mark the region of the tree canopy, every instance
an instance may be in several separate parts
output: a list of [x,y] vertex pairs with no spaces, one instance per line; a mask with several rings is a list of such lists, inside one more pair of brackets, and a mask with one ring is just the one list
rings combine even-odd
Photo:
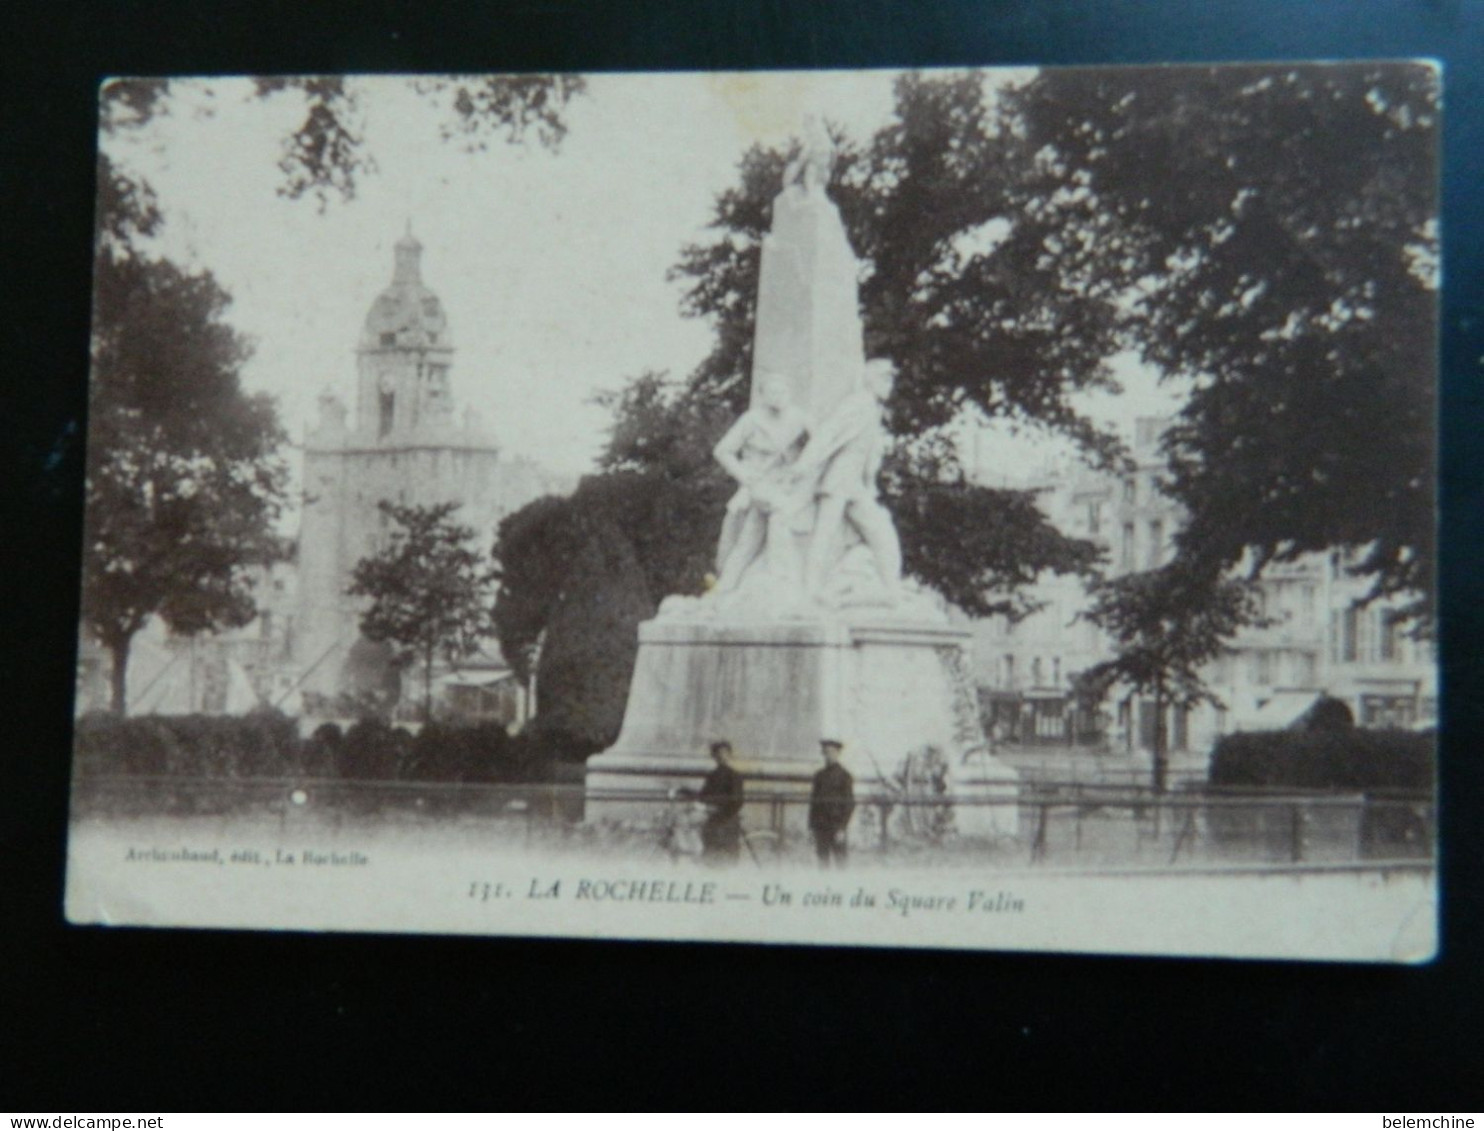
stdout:
[[382,501],[378,509],[394,524],[388,543],[381,551],[360,560],[354,568],[348,594],[368,598],[370,603],[360,620],[361,630],[368,640],[392,644],[401,662],[421,661],[424,677],[424,719],[431,718],[431,684],[434,661],[439,657],[454,666],[476,653],[487,634],[494,576],[484,555],[473,547],[474,529],[451,521],[460,504],[403,505]]
[[700,591],[719,532],[722,505],[695,484],[654,472],[622,471],[586,477],[570,497],[539,499],[502,520],[495,545],[500,587],[493,618],[503,654],[521,678],[536,677],[539,728],[567,736],[590,751],[612,744],[621,724],[635,658],[638,623],[653,616],[659,601],[671,593]]
[[1372,596],[1408,596],[1424,624],[1431,616],[1434,588],[1438,83],[1431,64],[1358,64],[1048,71],[1006,98],[1039,161],[1098,223],[1073,227],[1062,241],[1093,239],[1099,275],[1119,291],[1124,339],[1164,374],[1193,382],[1191,395],[1165,439],[1171,493],[1189,514],[1177,542],[1182,557],[1213,575],[1246,559],[1256,566],[1338,546],[1358,552],[1357,573],[1372,580]]
[[[83,619],[113,656],[113,710],[126,709],[126,672],[131,639],[155,615],[174,631],[188,633],[245,624],[257,614],[250,588],[249,568],[272,560],[282,549],[272,527],[283,501],[286,469],[276,452],[284,437],[271,399],[244,394],[237,374],[250,352],[247,343],[224,321],[230,299],[208,272],[186,272],[169,262],[134,256],[122,242],[100,237],[96,259],[92,381],[89,390],[89,440],[86,465]],[[125,234],[132,225],[155,222],[139,196],[124,193],[120,211],[102,217],[100,231]]]
[[1210,579],[1192,573],[1178,563],[1100,581],[1091,587],[1091,605],[1081,616],[1107,633],[1114,655],[1078,675],[1080,692],[1100,700],[1116,685],[1133,695],[1152,695],[1155,720],[1152,785],[1156,792],[1164,791],[1166,770],[1165,706],[1188,708],[1204,701],[1215,701],[1203,680],[1203,670],[1225,650],[1228,641],[1240,628],[1261,622],[1261,605],[1254,583],[1243,579]]
[[[333,200],[352,200],[362,180],[378,171],[375,153],[366,140],[359,82],[353,75],[259,77],[252,80],[252,97],[263,99],[296,99],[303,112],[302,121],[282,138],[278,167],[282,175],[279,194],[289,200],[312,198],[322,210]],[[521,142],[532,137],[548,149],[558,146],[568,130],[563,113],[571,100],[586,91],[585,79],[571,74],[526,74],[516,75],[460,76],[422,75],[404,80],[426,103],[440,138],[471,151],[485,151],[492,141]],[[110,80],[103,89],[101,115],[105,134],[137,129],[171,110],[172,81],[164,78],[125,78]]]

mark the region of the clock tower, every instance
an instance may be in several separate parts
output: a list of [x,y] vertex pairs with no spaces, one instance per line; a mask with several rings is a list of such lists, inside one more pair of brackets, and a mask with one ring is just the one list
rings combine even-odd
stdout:
[[383,501],[422,506],[458,502],[457,522],[473,528],[478,546],[487,552],[500,519],[535,498],[562,490],[558,482],[527,459],[507,459],[470,410],[457,414],[450,381],[454,350],[444,306],[422,279],[422,246],[409,229],[394,243],[392,281],[372,300],[356,346],[356,393],[353,413],[334,395],[320,397],[318,423],[306,434],[304,452],[304,499],[299,542],[299,610],[294,652],[301,691],[334,702],[341,694],[379,690],[372,654],[380,648],[360,639],[359,625],[365,601],[346,595],[357,562],[386,548],[396,530],[378,505]]

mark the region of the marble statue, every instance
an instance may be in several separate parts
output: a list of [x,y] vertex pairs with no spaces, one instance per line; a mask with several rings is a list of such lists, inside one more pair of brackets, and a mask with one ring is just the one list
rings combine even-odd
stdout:
[[674,599],[671,608],[691,615],[812,616],[858,605],[890,610],[909,596],[902,584],[902,552],[893,520],[879,499],[877,480],[889,439],[881,416],[895,379],[891,362],[880,360],[867,363],[856,387],[815,427],[790,400],[789,382],[781,373],[761,373],[757,403],[740,417],[714,449],[715,458],[740,485],[727,508],[717,552],[718,580],[711,594],[701,600]]
[[792,468],[805,444],[808,424],[804,413],[791,402],[788,380],[779,373],[764,373],[760,375],[757,403],[740,417],[713,450],[715,458],[740,486],[728,505],[717,552],[717,594],[731,593],[754,564],[762,563],[773,576],[785,582],[801,576],[786,525],[798,506],[790,494]]
[[761,250],[749,407],[714,448],[715,458],[739,486],[726,511],[717,550],[715,586],[703,597],[673,596],[662,602],[661,617],[726,621],[831,619],[858,609],[891,619],[943,621],[942,603],[902,580],[902,550],[892,517],[879,500],[877,480],[889,439],[881,416],[895,377],[890,361],[866,361],[859,298],[860,265],[827,187],[835,149],[819,120],[805,118],[803,143],[785,171]]
[[784,192],[795,191],[823,196],[833,158],[833,145],[827,134],[813,115],[806,115],[804,119],[804,140],[799,152],[786,166],[783,180]]
[[879,499],[877,481],[888,440],[881,414],[896,377],[891,362],[877,359],[867,363],[863,388],[847,396],[813,433],[794,466],[794,474],[813,499],[816,508],[806,556],[805,588],[815,600],[828,600],[830,578],[853,534],[870,552],[879,589],[876,603],[890,604],[901,582],[902,552],[893,520]]

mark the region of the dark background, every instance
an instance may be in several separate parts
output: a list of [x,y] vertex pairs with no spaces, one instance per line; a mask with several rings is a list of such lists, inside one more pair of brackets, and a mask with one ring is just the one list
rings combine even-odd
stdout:
[[[985,1106],[997,1108],[1305,1108],[1416,1111],[1478,1108],[1480,971],[1480,666],[1481,404],[1484,136],[1484,4],[1467,0],[1130,0],[606,3],[594,0],[464,3],[26,3],[0,14],[0,235],[5,247],[0,312],[5,588],[0,685],[0,1107],[39,1111],[570,1106]],[[1443,956],[1421,969],[968,953],[79,929],[60,919],[75,639],[97,82],[108,74],[760,68],[1090,63],[1425,56],[1446,61],[1443,343]]]

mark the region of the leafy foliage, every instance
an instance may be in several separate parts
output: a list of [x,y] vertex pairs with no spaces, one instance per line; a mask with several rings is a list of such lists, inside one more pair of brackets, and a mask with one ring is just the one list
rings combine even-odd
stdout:
[[293,720],[273,711],[261,711],[242,716],[147,716],[125,720],[109,714],[90,714],[79,720],[76,730],[76,765],[81,776],[128,774],[197,777],[221,780],[248,777],[286,777],[303,771],[301,744]]
[[[84,620],[113,654],[115,710],[124,711],[129,641],[151,615],[161,615],[173,630],[186,633],[244,624],[256,613],[246,583],[247,569],[281,552],[270,530],[283,499],[285,469],[275,453],[283,437],[271,401],[242,394],[237,375],[251,350],[224,320],[230,299],[208,272],[190,272],[149,254],[148,242],[164,221],[150,184],[114,163],[107,142],[171,112],[171,82],[166,79],[116,79],[102,89],[93,354],[87,479]],[[303,123],[284,140],[282,195],[351,198],[358,180],[376,167],[364,143],[354,81],[338,77],[257,79],[254,97],[299,96],[306,107]],[[450,98],[445,136],[460,134],[472,145],[501,131],[512,142],[533,133],[544,145],[556,145],[566,130],[561,111],[584,87],[572,76],[515,76],[467,81],[435,77],[411,80],[433,104]]]
[[[378,172],[375,156],[366,140],[366,126],[357,79],[343,75],[267,76],[252,79],[252,98],[297,101],[304,113],[298,125],[282,139],[278,167],[283,177],[278,192],[285,200],[314,199],[322,211],[333,199],[352,200],[363,179]],[[585,92],[585,80],[575,74],[529,74],[469,77],[428,75],[404,80],[430,108],[439,136],[471,152],[487,150],[492,139],[517,144],[532,136],[545,148],[558,148],[567,131],[564,114],[570,102]],[[110,80],[102,90],[102,126],[106,135],[146,127],[154,117],[172,112],[172,80],[160,78],[122,78]],[[125,180],[134,189],[145,187],[139,180]]]
[[1117,655],[1083,673],[1088,688],[1100,691],[1117,682],[1140,694],[1160,689],[1172,703],[1188,706],[1210,699],[1199,670],[1217,657],[1232,634],[1240,627],[1260,621],[1258,589],[1248,581],[1192,577],[1174,563],[1151,570],[1102,580],[1093,587],[1091,605],[1082,616],[1107,632]]
[[354,568],[348,594],[371,599],[361,619],[361,631],[369,640],[393,644],[401,661],[420,660],[424,668],[424,718],[431,718],[431,675],[435,657],[440,656],[453,666],[474,654],[488,631],[488,611],[494,577],[482,555],[472,547],[473,529],[450,521],[459,504],[403,505],[382,501],[378,508],[394,526],[389,544],[380,552],[360,560]]
[[[284,141],[279,167],[285,177],[279,193],[290,200],[312,195],[322,210],[332,198],[353,199],[360,180],[376,171],[376,161],[365,145],[363,120],[355,80],[343,76],[267,77],[253,80],[258,97],[297,94],[305,107],[305,119]],[[502,75],[473,78],[424,76],[408,80],[410,86],[431,103],[441,119],[439,131],[444,140],[458,139],[468,151],[484,151],[495,136],[516,144],[532,133],[548,148],[558,146],[567,129],[562,114],[570,100],[585,91],[585,81],[576,75]]]
[[[1091,258],[1047,245],[1069,222],[1059,198],[1030,212],[1018,169],[1029,160],[1013,131],[989,102],[979,74],[931,77],[908,73],[897,82],[894,119],[863,147],[834,130],[836,152],[827,191],[839,207],[853,248],[867,268],[860,292],[868,354],[892,358],[900,373],[891,406],[892,429],[902,442],[933,438],[967,411],[1071,434],[1103,460],[1117,455],[1117,444],[1073,408],[1073,393],[1112,386],[1102,359],[1116,350],[1114,312],[1082,292],[1091,279]],[[746,402],[761,246],[785,167],[797,150],[753,148],[741,160],[738,185],[719,194],[711,226],[719,235],[713,243],[688,246],[671,275],[687,285],[683,312],[714,322],[716,346],[689,383],[699,394],[726,401],[733,417]]]
[[504,519],[494,549],[501,584],[493,618],[504,656],[522,679],[537,674],[538,728],[563,733],[589,752],[611,743],[618,734],[634,662],[638,623],[654,614],[658,595],[701,590],[720,525],[720,505],[711,506],[691,483],[655,472],[616,471],[584,479],[570,498],[541,498]]
[[1165,372],[1195,381],[1194,393],[1167,438],[1172,492],[1190,513],[1178,547],[1190,561],[1232,567],[1251,552],[1255,567],[1338,546],[1361,552],[1356,572],[1373,580],[1373,595],[1422,595],[1413,612],[1431,617],[1434,560],[1437,76],[1431,66],[1355,64],[1282,68],[1269,66],[1044,72],[1007,102],[1058,178],[1077,188],[1104,230],[1095,243],[1100,273],[1126,289],[1128,340]]
[[1115,684],[1136,695],[1153,695],[1156,715],[1153,785],[1157,792],[1164,789],[1165,749],[1163,714],[1166,704],[1188,707],[1213,700],[1200,671],[1221,654],[1227,642],[1241,627],[1262,623],[1257,586],[1249,581],[1191,573],[1179,561],[1151,570],[1103,580],[1091,587],[1091,603],[1083,617],[1106,632],[1114,649],[1112,658],[1092,666],[1079,676],[1079,691],[1093,700],[1102,699]]
[[83,619],[113,655],[113,706],[121,714],[126,704],[126,672],[130,640],[151,616],[160,615],[174,632],[191,633],[248,623],[256,613],[248,584],[249,567],[270,561],[282,550],[271,529],[283,500],[286,469],[276,454],[283,437],[271,399],[243,393],[237,373],[250,352],[247,343],[224,321],[230,299],[208,272],[189,273],[169,262],[132,254],[126,239],[159,223],[147,196],[105,167],[112,188],[104,194],[95,267],[93,369],[89,395],[89,442],[86,466]]
[[1220,787],[1312,789],[1386,789],[1431,790],[1434,781],[1435,735],[1397,730],[1348,729],[1344,730],[1299,730],[1237,733],[1219,739],[1212,757],[1210,784]]
[[[1376,594],[1423,593],[1416,610],[1426,621],[1432,594],[1436,81],[1428,67],[1337,66],[1050,70],[991,95],[977,74],[901,77],[892,121],[867,141],[832,132],[837,147],[827,186],[865,268],[860,291],[869,354],[892,358],[901,374],[888,409],[895,445],[881,486],[900,531],[908,571],[974,615],[1028,613],[1027,586],[1046,571],[1086,573],[1099,565],[1096,548],[1057,532],[1024,493],[979,487],[966,474],[956,440],[961,428],[994,420],[1071,437],[1096,467],[1118,468],[1124,451],[1080,410],[1084,393],[1116,389],[1106,359],[1128,348],[1194,392],[1166,439],[1170,490],[1189,516],[1171,568],[1103,583],[1095,593],[1094,619],[1113,634],[1118,655],[1092,682],[1123,682],[1181,703],[1203,696],[1198,669],[1256,612],[1249,589],[1226,574],[1337,545],[1355,550]],[[740,161],[737,183],[717,196],[710,240],[684,248],[671,277],[684,285],[683,313],[711,321],[716,343],[696,371],[677,383],[646,373],[609,399],[616,421],[603,466],[690,491],[697,514],[726,497],[708,451],[747,400],[762,241],[792,148],[753,148]],[[510,540],[500,550],[511,579],[507,612],[520,609],[527,643],[553,610],[554,579],[545,569],[529,596],[520,596],[523,547]],[[684,590],[698,570],[663,571],[651,597]],[[687,560],[703,561],[714,524],[695,522]],[[641,528],[625,517],[617,533],[631,539]],[[583,528],[565,526],[566,547]]]

